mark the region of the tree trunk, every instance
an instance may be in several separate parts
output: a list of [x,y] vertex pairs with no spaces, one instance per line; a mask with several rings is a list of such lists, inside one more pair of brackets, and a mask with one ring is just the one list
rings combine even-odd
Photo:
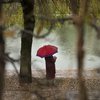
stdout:
[[[84,78],[82,72],[83,74],[83,67],[84,53],[84,48],[83,50],[84,42],[84,23],[83,22],[79,22],[81,23],[77,25],[78,31],[78,38],[77,49],[77,53],[78,67],[78,75],[79,83],[80,91],[79,89],[80,93],[80,100],[88,100],[87,93],[86,89],[85,84]],[[80,18],[79,20],[81,20]]]
[[84,50],[84,34],[85,28],[84,30],[85,17],[87,13],[86,12],[87,10],[88,0],[83,0],[85,1],[81,0],[80,1],[80,3],[79,16],[76,16],[76,20],[75,23],[76,21],[76,26],[78,33],[77,49],[77,54],[78,68],[78,74],[79,84],[80,90],[79,88],[80,96],[80,100],[88,100],[87,91],[86,92],[87,89],[86,88],[84,79],[83,74],[83,68],[84,54],[85,53]]
[[31,53],[32,39],[32,35],[27,32],[31,32],[32,34],[34,27],[35,23],[35,19],[33,15],[34,11],[33,13],[34,9],[34,0],[22,0],[21,3],[23,11],[24,25],[24,31],[22,32],[21,43],[21,57],[20,72],[20,81],[28,83],[32,82],[31,66]]
[[3,37],[3,33],[2,24],[2,6],[0,2],[0,100],[2,100],[2,94],[4,86],[4,79],[5,65],[5,61],[4,57],[5,47],[4,48],[5,45]]

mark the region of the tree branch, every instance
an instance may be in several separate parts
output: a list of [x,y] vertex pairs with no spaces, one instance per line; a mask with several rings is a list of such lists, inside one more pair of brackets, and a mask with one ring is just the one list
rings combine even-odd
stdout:
[[[30,32],[32,31],[26,30],[21,30],[33,36],[34,37],[39,39],[44,38],[50,34],[56,22],[57,24],[57,22],[64,23],[64,22],[69,20],[73,20],[73,18],[75,16],[68,16],[64,18],[58,18],[54,19],[56,18],[51,18],[44,16],[35,16],[38,18],[42,20],[49,21],[51,24],[48,30],[48,32],[47,32],[42,35],[38,35],[34,33]],[[22,32],[21,31],[21,33],[22,33]]]
[[97,33],[97,38],[100,39],[100,26],[96,26],[98,25],[96,23],[92,21],[92,22],[89,23],[90,26],[94,28]]
[[14,59],[10,57],[9,58],[9,53],[7,53],[3,56],[5,56],[5,60],[10,62],[13,66],[18,76],[19,76],[19,73],[16,67],[14,62],[19,62],[21,60],[17,59]]

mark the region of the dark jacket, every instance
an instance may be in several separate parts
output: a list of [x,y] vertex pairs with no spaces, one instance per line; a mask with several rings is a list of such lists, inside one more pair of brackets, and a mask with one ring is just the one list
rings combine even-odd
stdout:
[[48,56],[50,57],[45,57],[46,65],[46,77],[47,79],[51,79],[55,78],[55,72],[56,74],[55,67],[55,61],[56,61],[53,56]]

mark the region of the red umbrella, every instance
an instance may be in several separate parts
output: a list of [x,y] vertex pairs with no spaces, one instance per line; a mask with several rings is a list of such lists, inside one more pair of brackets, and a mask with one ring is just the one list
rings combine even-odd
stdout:
[[40,58],[51,56],[56,53],[58,52],[58,48],[55,46],[50,45],[46,45],[38,49],[37,54],[37,56],[42,57]]

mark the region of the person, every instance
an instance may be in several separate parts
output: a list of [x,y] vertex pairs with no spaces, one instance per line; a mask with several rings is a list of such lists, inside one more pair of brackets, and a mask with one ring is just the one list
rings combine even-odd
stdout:
[[57,57],[53,56],[55,57],[51,56],[47,56],[46,58],[45,56],[46,66],[46,78],[49,79],[54,79],[55,77],[56,72],[55,65],[55,64]]
[[49,57],[45,57],[46,65],[46,75],[47,83],[50,84],[54,84],[55,75],[56,73],[55,64],[57,57],[53,56],[55,57],[51,56],[47,56]]

